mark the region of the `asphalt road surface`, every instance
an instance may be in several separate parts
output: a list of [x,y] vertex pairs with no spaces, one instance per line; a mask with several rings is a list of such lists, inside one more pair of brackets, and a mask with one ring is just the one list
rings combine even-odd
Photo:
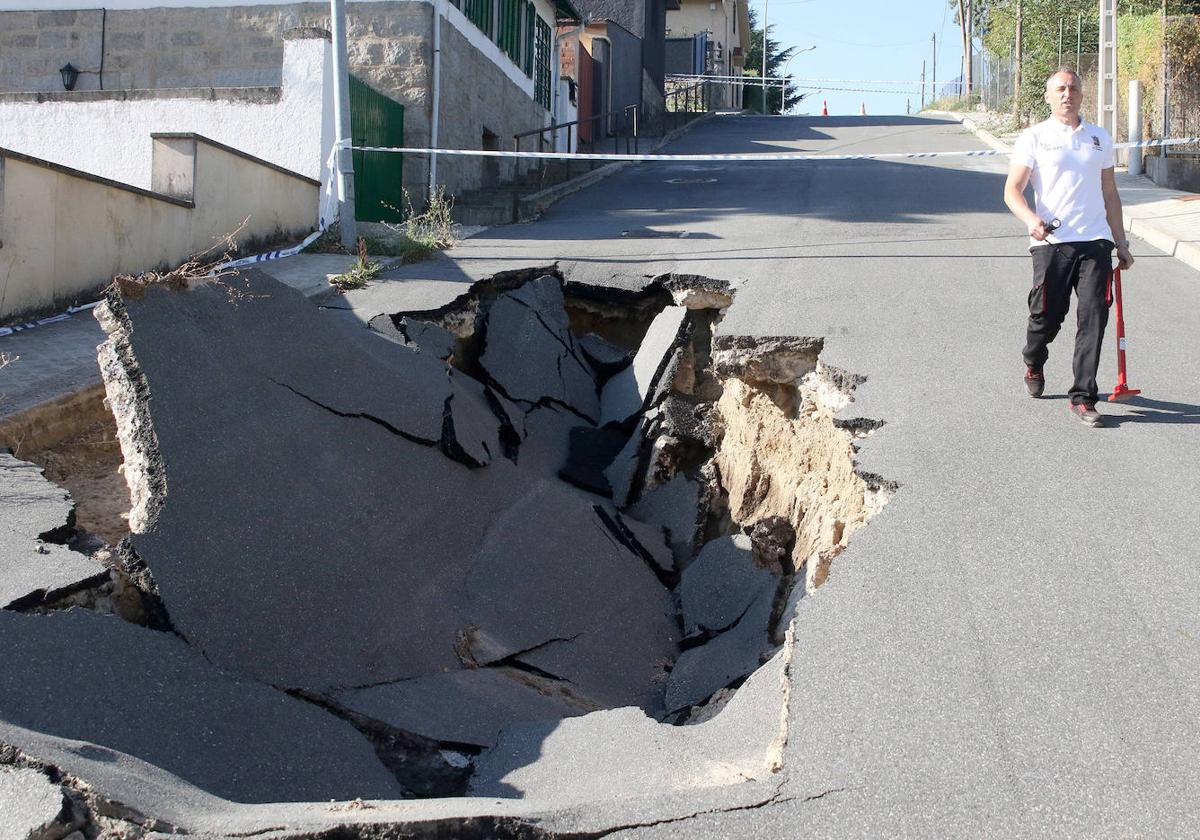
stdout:
[[[1067,413],[1072,320],[1052,347],[1044,399],[1025,395],[1021,351],[1031,269],[1023,229],[1002,206],[1005,157],[905,161],[656,163],[635,165],[555,206],[537,224],[497,228],[462,243],[427,290],[431,301],[498,269],[558,262],[568,278],[630,286],[669,270],[737,281],[742,287],[719,331],[733,334],[822,336],[825,363],[868,377],[843,415],[884,421],[861,445],[860,467],[900,484],[894,499],[835,562],[829,582],[799,610],[791,702],[793,723],[777,802],[753,809],[713,813],[622,833],[641,837],[960,836],[1196,836],[1200,831],[1200,520],[1195,509],[1200,490],[1200,380],[1195,369],[1195,341],[1200,332],[1200,274],[1134,239],[1136,266],[1124,274],[1132,387],[1144,389],[1143,399],[1102,408],[1108,426],[1090,430]],[[694,154],[783,150],[841,153],[978,149],[984,146],[956,123],[916,118],[720,118],[699,126],[666,151]],[[1115,340],[1111,323],[1099,378],[1104,391],[1115,383]]]

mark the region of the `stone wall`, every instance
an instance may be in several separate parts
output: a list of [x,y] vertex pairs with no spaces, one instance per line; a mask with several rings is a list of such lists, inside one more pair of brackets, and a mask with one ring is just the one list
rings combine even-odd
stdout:
[[[76,90],[100,89],[101,32],[103,28],[104,89],[125,89],[280,85],[284,32],[295,27],[330,28],[327,2],[264,5],[108,10],[0,12],[0,91],[62,91],[59,68],[68,61],[82,70]],[[348,3],[348,56],[352,72],[377,90],[405,105],[405,144],[416,147],[430,144],[433,5],[419,0],[383,0],[379,2]],[[478,49],[470,43],[483,37],[451,6],[442,27],[442,99],[439,146],[454,148],[480,148],[485,128],[500,139],[501,148],[511,148],[512,134],[548,123],[548,115],[515,80],[523,75],[513,68],[497,66],[495,49]],[[439,160],[438,180],[454,193],[482,185],[485,172],[510,173],[514,164],[469,158]],[[405,162],[405,185],[414,197],[425,195],[429,161],[411,155]]]
[[[289,27],[280,18],[285,7],[231,8],[220,7],[132,10],[17,11],[0,14],[0,91],[62,91],[59,68],[68,62],[81,70],[76,90],[280,85],[281,81],[282,32]],[[102,36],[104,50],[103,85],[100,77]]]
[[[441,103],[439,118],[439,148],[482,148],[485,130],[495,136],[501,149],[513,149],[513,135],[548,124],[547,112],[507,78],[497,78],[483,86],[477,80],[488,77],[490,60],[477,50],[469,49],[465,37],[454,27],[443,24],[442,31]],[[509,159],[483,158],[452,158],[443,156],[438,162],[438,181],[453,193],[494,184],[497,178],[507,180],[513,177],[515,164]],[[523,138],[522,149],[536,149],[537,137]]]

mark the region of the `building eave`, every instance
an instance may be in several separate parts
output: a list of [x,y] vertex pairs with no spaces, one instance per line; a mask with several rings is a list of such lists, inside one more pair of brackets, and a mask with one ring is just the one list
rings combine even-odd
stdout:
[[569,23],[578,24],[583,22],[583,17],[581,14],[569,0],[554,0],[556,12],[557,21],[561,23]]

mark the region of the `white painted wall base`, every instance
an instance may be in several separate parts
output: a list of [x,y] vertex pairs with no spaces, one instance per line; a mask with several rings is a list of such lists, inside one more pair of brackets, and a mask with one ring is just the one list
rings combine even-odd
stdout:
[[254,93],[223,98],[221,89],[213,90],[208,98],[196,98],[199,92],[146,91],[129,98],[124,91],[113,91],[109,97],[94,90],[76,95],[61,93],[40,102],[32,95],[6,95],[0,98],[0,147],[149,190],[152,176],[152,133],[195,132],[325,184],[329,176],[327,161],[333,142],[331,53],[330,40],[319,36],[285,40],[281,90],[276,95],[269,89],[254,89]]

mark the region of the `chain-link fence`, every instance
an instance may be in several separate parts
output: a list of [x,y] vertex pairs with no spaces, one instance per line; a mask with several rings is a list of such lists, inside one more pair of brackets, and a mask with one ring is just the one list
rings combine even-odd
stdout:
[[1016,63],[1014,58],[997,56],[985,50],[975,54],[972,68],[973,86],[986,110],[997,112],[1008,112],[1012,110],[1012,101],[1016,80]]
[[[1119,57],[1119,77],[1122,113],[1128,114],[1128,82],[1133,79],[1141,80],[1143,87],[1142,132],[1145,138],[1189,137],[1200,134],[1200,15],[1128,16],[1120,20],[1127,28],[1121,43],[1129,54]],[[1161,154],[1196,156],[1200,151],[1200,144],[1184,147],[1169,147],[1161,149]],[[1121,125],[1122,136],[1127,133],[1126,125]]]
[[[1131,79],[1142,81],[1142,137],[1152,139],[1200,135],[1200,14],[1166,14],[1152,11],[1140,13],[1128,12],[1119,15],[1117,26],[1118,52],[1118,108],[1117,141],[1128,140],[1128,87]],[[1054,69],[1063,66],[1075,67],[1083,83],[1084,113],[1095,119],[1098,67],[1098,25],[1095,13],[1056,17],[1043,14],[1025,23],[1032,25],[1023,38],[1019,81],[1014,48],[1009,46],[1010,31],[996,50],[985,48],[976,53],[972,66],[973,98],[989,111],[1013,114],[1020,126],[1043,120],[1050,112],[1043,98],[1043,82]],[[961,78],[939,88],[939,96],[962,96]],[[1192,155],[1200,154],[1200,144],[1189,147],[1173,147],[1157,153]],[[996,47],[996,38],[983,39]]]

